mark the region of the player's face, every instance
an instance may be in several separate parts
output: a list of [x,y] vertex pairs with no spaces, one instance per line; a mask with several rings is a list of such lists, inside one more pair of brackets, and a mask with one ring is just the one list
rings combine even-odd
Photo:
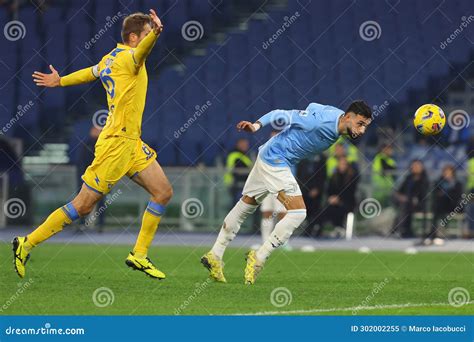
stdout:
[[352,139],[356,139],[360,137],[365,133],[368,126],[371,122],[371,119],[351,112],[350,114],[349,112],[348,120],[347,133]]

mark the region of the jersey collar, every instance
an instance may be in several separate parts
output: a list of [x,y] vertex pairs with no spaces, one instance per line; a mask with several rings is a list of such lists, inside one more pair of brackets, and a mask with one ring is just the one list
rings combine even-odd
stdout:
[[131,47],[121,43],[117,43],[117,48],[125,50],[133,49]]

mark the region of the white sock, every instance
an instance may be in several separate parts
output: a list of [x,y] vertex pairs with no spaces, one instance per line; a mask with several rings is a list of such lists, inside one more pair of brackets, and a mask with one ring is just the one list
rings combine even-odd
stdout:
[[267,218],[262,218],[261,221],[261,225],[260,229],[262,238],[262,242],[265,242],[268,238],[274,227],[274,219],[272,215],[271,217]]
[[303,222],[306,217],[306,209],[298,209],[296,210],[289,210],[283,219],[276,224],[275,228],[268,239],[264,243],[258,250],[256,255],[258,260],[264,263],[266,260],[273,251],[287,242],[295,229]]
[[234,238],[240,229],[241,225],[244,221],[249,215],[254,213],[258,205],[251,205],[239,200],[238,202],[227,215],[220,230],[219,234],[215,243],[211,250],[213,254],[222,259],[225,250],[228,245]]

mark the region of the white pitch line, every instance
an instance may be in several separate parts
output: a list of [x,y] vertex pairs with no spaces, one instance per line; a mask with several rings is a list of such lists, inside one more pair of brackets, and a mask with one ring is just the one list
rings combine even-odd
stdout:
[[[241,313],[233,314],[231,315],[246,316],[275,315],[307,314],[312,313],[319,313],[336,312],[343,311],[341,312],[353,311],[357,312],[358,311],[368,310],[387,309],[406,308],[410,308],[428,306],[450,306],[450,303],[442,303],[436,302],[434,303],[417,303],[395,304],[380,305],[370,306],[360,306],[340,308],[313,309],[301,310],[274,311],[267,311],[252,313]],[[474,301],[469,301],[462,306],[467,305],[474,304]]]

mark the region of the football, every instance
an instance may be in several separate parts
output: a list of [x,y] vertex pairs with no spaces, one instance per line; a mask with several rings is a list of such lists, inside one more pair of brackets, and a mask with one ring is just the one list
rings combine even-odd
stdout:
[[446,122],[446,116],[441,108],[433,104],[425,104],[418,108],[414,115],[413,122],[415,127],[418,132],[426,136],[435,135],[441,132]]

